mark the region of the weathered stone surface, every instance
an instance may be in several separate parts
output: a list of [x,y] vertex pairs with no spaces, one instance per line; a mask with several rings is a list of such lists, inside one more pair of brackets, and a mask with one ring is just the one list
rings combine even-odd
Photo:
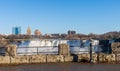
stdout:
[[8,43],[8,42],[5,38],[1,37],[0,38],[0,47],[5,47]]
[[12,65],[13,64],[20,64],[29,63],[29,56],[14,56],[16,57],[11,57],[10,61]]
[[[0,64],[17,64],[32,63],[38,63],[53,62],[72,62],[73,61],[73,57],[75,56],[70,56],[56,55],[27,55],[25,56],[21,55],[23,56],[17,56],[13,57],[9,56],[0,56]],[[101,63],[105,62],[106,63],[116,63],[114,62],[120,63],[120,54],[115,54],[117,55],[113,54],[104,54],[100,53],[102,54],[97,55],[99,54],[92,54],[92,57],[93,63],[97,63],[99,61]],[[76,55],[78,59],[78,62],[89,62],[90,60],[90,54],[78,54],[80,55]]]
[[[90,54],[79,54],[78,57],[78,62],[89,62],[90,60]],[[94,53],[93,55],[92,53],[92,61],[93,63],[97,63],[98,59],[97,56],[98,55]]]
[[99,54],[99,62],[111,63],[115,62],[115,54]]
[[0,64],[10,64],[10,57],[8,56],[0,56]]
[[58,51],[59,55],[63,55],[66,56],[70,55],[70,50],[68,45],[66,44],[60,44],[58,47]]
[[92,54],[92,59],[93,63],[98,63],[98,61],[97,54],[93,53],[95,54]]
[[98,56],[99,60],[99,62],[107,62],[106,57],[106,55],[104,54],[99,54],[99,58]]
[[46,55],[32,55],[28,57],[30,58],[29,59],[30,63],[45,63],[46,61]]
[[78,57],[78,62],[89,62],[90,58],[90,54],[79,54]]
[[6,46],[5,49],[5,55],[8,56],[16,56],[16,51],[17,45],[11,44],[10,44]]
[[119,63],[120,63],[120,54],[116,54],[116,62]]
[[120,53],[120,42],[115,42],[111,44],[112,52],[113,53]]
[[110,63],[114,63],[116,61],[115,58],[115,54],[108,54],[106,57],[106,58],[109,64]]
[[65,56],[64,58],[64,62],[72,62],[73,60],[73,56]]
[[64,62],[64,58],[63,55],[47,55],[47,62]]

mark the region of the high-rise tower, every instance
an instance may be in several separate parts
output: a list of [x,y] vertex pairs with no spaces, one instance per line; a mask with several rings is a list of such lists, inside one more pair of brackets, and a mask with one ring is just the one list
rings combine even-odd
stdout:
[[31,29],[28,25],[27,31],[27,35],[31,35]]
[[21,27],[13,27],[12,29],[12,33],[15,35],[21,34]]

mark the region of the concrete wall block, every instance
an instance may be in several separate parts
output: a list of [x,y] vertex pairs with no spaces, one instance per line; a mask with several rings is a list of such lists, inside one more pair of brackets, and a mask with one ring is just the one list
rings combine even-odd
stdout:
[[18,45],[10,44],[6,46],[5,49],[5,55],[8,56],[16,56],[16,52],[17,46]]
[[29,63],[29,56],[17,56],[15,57],[11,57],[11,58],[10,61],[11,59],[11,64],[22,64]]
[[99,62],[112,63],[114,63],[116,61],[115,54],[99,54]]
[[120,42],[115,42],[111,44],[112,52],[113,53],[120,53]]
[[90,54],[79,54],[78,57],[78,62],[86,62],[90,61]]
[[95,53],[91,55],[93,56],[92,57],[93,63],[98,63],[98,57],[96,56],[99,56]]
[[0,56],[0,64],[10,64],[10,57],[8,56]]
[[116,54],[116,62],[119,63],[120,63],[120,54]]
[[60,44],[58,47],[59,50],[58,51],[59,55],[64,55],[65,56],[70,55],[70,50],[68,45],[66,44]]
[[64,62],[64,58],[63,55],[47,55],[47,62]]
[[72,62],[73,60],[73,56],[65,56],[64,59],[65,62]]
[[114,63],[116,61],[115,54],[108,54],[107,56],[106,54],[106,59],[108,63]]
[[29,59],[30,63],[45,63],[46,61],[46,55],[32,55],[28,57],[30,58]]
[[101,54],[103,53],[99,54],[99,62],[103,62],[101,63],[106,62],[107,62],[106,58],[106,54]]

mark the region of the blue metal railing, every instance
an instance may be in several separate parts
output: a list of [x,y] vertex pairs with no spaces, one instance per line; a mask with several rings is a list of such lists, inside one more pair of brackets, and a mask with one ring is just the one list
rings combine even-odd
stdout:
[[29,55],[34,54],[58,54],[58,47],[56,46],[43,46],[39,47],[21,47],[17,48],[17,54],[20,55],[28,55],[31,54]]
[[[15,52],[19,55],[26,55],[39,54],[58,54],[58,46],[42,46],[38,47],[19,47],[15,50],[18,52]],[[91,50],[87,47],[85,48],[81,47],[83,48],[79,47],[70,46],[70,53],[73,54],[78,54],[89,53],[90,51]],[[0,49],[0,55],[4,55],[5,53],[5,49],[6,48],[2,47]],[[97,52],[96,52],[93,48],[92,53],[98,53],[98,52],[101,53],[103,53],[101,51],[97,50]],[[109,51],[109,50],[108,49],[108,51]]]

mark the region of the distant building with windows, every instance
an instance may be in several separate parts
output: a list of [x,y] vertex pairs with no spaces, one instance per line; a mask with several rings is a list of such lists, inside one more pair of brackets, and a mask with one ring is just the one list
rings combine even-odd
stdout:
[[70,30],[68,31],[68,35],[71,35],[76,34],[76,31]]
[[62,35],[58,33],[57,33],[55,34],[50,34],[54,37],[58,37]]
[[12,30],[12,34],[16,35],[21,34],[21,27],[13,27]]
[[37,28],[34,33],[35,36],[39,36],[42,35],[41,30],[40,32]]

